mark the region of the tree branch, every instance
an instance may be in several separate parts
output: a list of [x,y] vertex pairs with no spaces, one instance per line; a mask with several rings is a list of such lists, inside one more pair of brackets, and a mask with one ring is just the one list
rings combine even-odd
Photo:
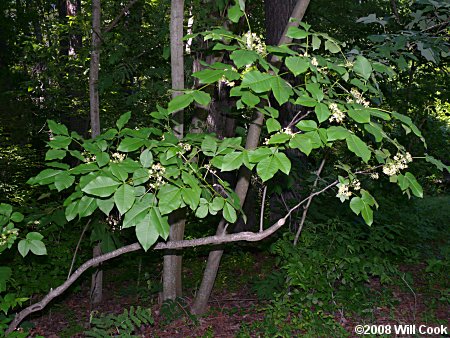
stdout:
[[[306,206],[304,208],[300,224],[295,237],[294,242],[294,246],[296,245],[300,236],[309,208],[311,203],[314,196],[311,195],[308,199]],[[324,157],[316,173],[317,176],[315,180],[313,185],[313,189],[316,187],[320,177],[320,175],[322,171],[326,161],[326,157]]]
[[[153,250],[173,249],[177,249],[205,245],[215,245],[240,241],[246,241],[253,242],[260,241],[270,236],[284,225],[290,214],[311,198],[322,193],[337,184],[337,180],[321,190],[314,193],[309,196],[290,209],[286,215],[264,231],[256,233],[252,232],[245,232],[230,234],[215,235],[197,239],[162,242],[157,243],[154,247]],[[10,333],[18,327],[22,320],[32,313],[42,310],[50,301],[60,295],[72,285],[86,270],[103,262],[119,256],[123,254],[136,251],[141,249],[141,245],[138,242],[125,246],[108,253],[98,256],[87,261],[76,270],[65,282],[55,289],[52,289],[41,301],[31,305],[19,312],[9,326],[5,333]]]
[[130,9],[138,0],[131,0],[122,10],[114,19],[108,26],[109,27],[105,28],[104,33],[108,33],[110,31],[117,25],[120,20]]

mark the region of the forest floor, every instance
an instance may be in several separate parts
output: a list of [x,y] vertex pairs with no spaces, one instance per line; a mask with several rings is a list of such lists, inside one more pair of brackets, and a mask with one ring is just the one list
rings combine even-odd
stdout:
[[[189,314],[187,305],[191,302],[193,297],[189,295],[173,306],[178,310],[170,314],[163,314],[161,307],[157,305],[157,292],[149,297],[149,282],[144,289],[134,280],[124,280],[119,270],[117,277],[110,270],[105,285],[104,302],[95,308],[95,313],[119,314],[131,306],[139,306],[147,307],[151,304],[152,315],[155,321],[154,325],[141,326],[135,333],[138,337],[246,337],[250,335],[241,333],[243,326],[250,328],[253,324],[264,321],[266,301],[259,300],[249,280],[262,277],[267,271],[267,260],[259,254],[252,254],[256,263],[250,277],[246,266],[237,264],[227,270],[228,279],[220,279],[214,291],[209,304],[210,309],[204,316],[193,316]],[[374,306],[368,314],[352,314],[344,309],[333,314],[335,320],[343,326],[350,337],[357,337],[354,331],[356,325],[390,325],[423,324],[429,327],[439,326],[443,323],[449,328],[449,308],[437,300],[443,294],[429,286],[429,282],[425,280],[426,273],[424,264],[401,266],[402,272],[410,272],[414,277],[414,285],[409,285],[405,280],[405,287],[394,285],[386,286],[381,284],[378,279],[372,279],[366,286],[377,292],[391,295],[387,305]],[[60,337],[85,337],[84,331],[89,329],[89,319],[92,312],[89,302],[89,283],[83,283],[77,291],[56,302],[44,314],[28,319],[33,327],[31,331],[33,337],[41,335],[47,338]],[[191,275],[193,271],[185,270],[185,276]],[[120,332],[116,332],[116,337],[121,337]],[[249,337],[258,337],[257,333]],[[146,295],[141,291],[147,290]],[[416,335],[422,337],[426,335]]]

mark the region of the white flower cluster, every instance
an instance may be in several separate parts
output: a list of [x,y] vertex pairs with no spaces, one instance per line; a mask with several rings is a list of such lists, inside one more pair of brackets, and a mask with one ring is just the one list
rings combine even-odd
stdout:
[[183,151],[188,152],[191,150],[191,145],[187,143],[181,143],[181,142],[177,145],[182,148]]
[[85,157],[84,162],[87,163],[95,162],[96,160],[96,156],[94,155],[91,156],[93,157],[87,156],[85,155],[87,154],[83,154]]
[[[355,98],[356,102],[357,103],[362,105],[365,107],[369,107],[370,103],[369,101],[365,100],[363,96],[356,88],[352,88],[350,92],[353,97]],[[351,103],[353,100],[349,98],[348,97],[347,102]]]
[[346,200],[348,200],[352,193],[349,189],[350,188],[348,184],[340,184],[342,183],[338,184],[338,192],[336,196],[337,197],[343,202]]
[[13,241],[18,235],[18,229],[7,229],[9,230],[3,229],[2,233],[0,237],[0,247],[8,243],[11,237]]
[[264,42],[262,41],[261,37],[257,36],[257,34],[249,31],[243,35],[243,40],[246,45],[247,49],[256,51],[257,53],[261,55],[265,55],[266,53],[266,46]]
[[115,217],[114,215],[110,214],[106,219],[106,221],[110,226],[113,231],[114,231],[118,230],[118,226],[120,222],[121,219],[119,215],[119,217]]
[[336,121],[338,123],[342,123],[345,118],[345,116],[344,112],[341,111],[336,103],[331,103],[329,106],[329,108],[332,113],[332,114],[329,119],[330,122]]
[[343,203],[346,199],[347,201],[352,194],[352,191],[350,191],[350,187],[351,188],[356,191],[360,190],[361,188],[361,184],[359,180],[357,179],[353,179],[351,183],[340,183],[336,186],[338,186],[338,192],[336,196],[337,197],[342,201]]
[[317,59],[316,58],[316,57],[313,57],[311,61],[311,65],[315,66],[316,68],[319,64]]
[[406,152],[405,155],[398,153],[398,154],[394,156],[393,160],[389,159],[388,159],[386,163],[383,167],[383,173],[389,176],[392,176],[397,174],[402,170],[407,168],[408,167],[408,163],[412,162],[412,158],[410,154],[411,153]]
[[225,76],[221,76],[223,77],[219,80],[219,82],[224,84],[229,87],[233,87],[235,86],[235,82],[233,81],[229,81]]
[[370,177],[371,179],[376,180],[379,178],[379,174],[376,172],[372,173],[371,172]]
[[286,128],[284,128],[282,132],[288,135],[293,136],[296,134],[292,131],[292,129],[288,127]]
[[126,155],[124,154],[118,153],[116,152],[111,155],[113,159],[112,161],[115,163],[121,162],[125,159]]
[[164,180],[164,174],[166,170],[166,168],[159,163],[155,164],[153,164],[151,169],[149,169],[149,176],[154,179],[154,183],[150,183],[149,186],[152,189],[158,189],[158,188],[166,183]]

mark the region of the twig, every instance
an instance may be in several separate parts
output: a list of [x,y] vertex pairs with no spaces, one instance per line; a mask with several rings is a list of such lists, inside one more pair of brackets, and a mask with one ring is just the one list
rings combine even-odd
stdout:
[[409,284],[404,278],[404,275],[402,275],[401,278],[407,286],[411,291],[413,293],[414,299],[414,303],[413,320],[414,325],[416,322],[416,315],[417,303],[417,299],[416,294]]
[[262,203],[261,207],[260,222],[260,227],[259,231],[262,232],[263,230],[263,224],[264,214],[265,202],[267,190],[267,185],[265,185],[263,191]]
[[[300,224],[295,237],[294,242],[294,246],[297,245],[302,229],[303,228],[310,205],[314,196],[310,195],[307,202],[306,206],[304,208]],[[313,189],[316,187],[320,177],[320,175],[322,171],[326,161],[326,157],[324,157],[316,173],[316,178],[313,185]]]
[[75,261],[78,250],[85,232],[87,229],[91,221],[91,219],[89,219],[87,223],[83,229],[79,239],[73,256],[68,274],[67,278],[68,280],[71,274]]

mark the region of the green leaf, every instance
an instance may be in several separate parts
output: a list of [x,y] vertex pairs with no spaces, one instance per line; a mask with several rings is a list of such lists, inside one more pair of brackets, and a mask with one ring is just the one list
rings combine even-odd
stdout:
[[131,186],[127,184],[122,184],[117,190],[114,194],[114,200],[115,204],[121,215],[125,214],[132,206],[134,204],[135,200],[135,195],[134,188]]
[[228,10],[228,17],[232,22],[237,23],[239,20],[244,14],[239,5],[239,3],[234,4],[236,5],[231,6]]
[[222,197],[215,197],[210,205],[210,210],[217,212],[223,209],[225,204],[225,199]]
[[115,180],[110,177],[100,175],[95,178],[86,185],[82,190],[83,192],[97,196],[102,197],[107,197],[116,191],[117,187],[122,184]]
[[145,215],[147,215],[149,209],[154,205],[155,201],[155,197],[151,194],[147,194],[140,200],[136,201],[129,211],[125,214],[123,223],[122,228],[128,228],[136,225],[144,219]]
[[291,139],[292,137],[291,135],[284,133],[278,133],[280,134],[275,134],[271,136],[268,142],[268,144],[279,144],[284,143]]
[[366,223],[370,226],[373,222],[373,212],[369,204],[359,197],[353,197],[350,202],[350,207],[354,213],[358,215],[361,213]]
[[244,92],[243,93],[241,99],[243,103],[250,107],[255,107],[260,101],[259,97],[255,95],[251,92],[250,91],[246,91]]
[[233,52],[232,52],[230,56],[237,68],[239,68],[244,67],[244,66],[253,64],[255,61],[259,59],[259,55],[257,52],[249,50],[237,50]]
[[325,40],[325,50],[329,50],[332,54],[340,52],[341,50],[340,46],[335,42],[331,40],[327,40],[326,42]]
[[366,124],[365,123],[364,128],[375,137],[376,142],[380,142],[382,141],[384,137],[384,133],[381,126],[373,122],[369,123],[371,124]]
[[13,210],[12,206],[10,204],[0,203],[0,215],[3,215],[9,218]]
[[286,36],[287,36],[294,39],[303,39],[310,35],[311,34],[306,31],[294,26],[290,26],[287,31]]
[[444,169],[448,172],[450,173],[450,166],[445,165],[443,162],[427,154],[425,154],[425,160],[430,163],[431,163],[436,166],[436,168],[442,172]]
[[211,97],[208,93],[201,91],[197,90],[192,92],[192,95],[195,101],[199,104],[203,106],[207,106],[210,102],[211,101]]
[[327,129],[327,131],[328,141],[341,140],[343,140],[347,138],[350,134],[350,132],[345,128],[341,126],[332,126]]
[[79,200],[76,200],[68,205],[65,210],[65,216],[68,222],[69,220],[69,222],[74,219],[75,219],[78,214],[78,208]]
[[63,159],[66,155],[66,150],[52,149],[51,149],[47,151],[45,156],[45,160],[48,161],[56,159]]
[[305,93],[301,93],[303,94],[296,99],[295,104],[301,105],[307,107],[314,107],[317,105],[317,101]]
[[315,50],[319,49],[321,44],[321,40],[318,36],[314,34],[312,37],[312,49]]
[[294,149],[298,149],[304,153],[305,153],[308,157],[311,152],[313,148],[311,138],[303,134],[296,134],[291,140],[289,144],[290,147]]
[[38,255],[46,255],[47,253],[47,251],[45,245],[42,241],[38,240],[31,240],[29,244],[29,248],[33,254]]
[[139,242],[142,246],[145,252],[158,240],[159,234],[156,228],[152,223],[150,213],[149,213],[137,224],[135,230],[137,238]]
[[30,241],[28,241],[24,239],[24,240],[19,241],[18,246],[18,250],[22,257],[25,257],[28,253],[30,249]]
[[119,118],[116,123],[118,130],[121,130],[128,122],[131,116],[131,112],[127,112],[123,114],[119,117]]
[[223,163],[221,169],[221,171],[230,171],[238,169],[242,165],[243,161],[243,153],[241,152],[231,152],[233,153],[226,154],[223,159]]
[[273,80],[272,76],[268,74],[262,73],[256,70],[254,70],[245,74],[243,78],[241,86],[245,88],[246,86],[252,90],[256,93],[261,93],[269,91],[271,88]]
[[405,178],[409,183],[409,187],[411,190],[411,191],[416,197],[423,198],[423,190],[421,186],[417,181],[414,175],[408,172],[406,173],[405,174]]
[[54,181],[55,187],[57,188],[58,192],[63,190],[69,187],[74,183],[75,179],[75,177],[71,175],[70,175],[66,172],[62,172],[55,176]]
[[166,217],[162,217],[158,208],[151,208],[149,213],[150,217],[150,220],[151,224],[155,227],[160,236],[165,240],[168,238],[170,230],[170,226],[168,222],[168,218]]
[[49,169],[44,169],[46,170],[41,171],[37,176],[29,180],[27,183],[32,184],[48,185],[49,184],[54,183],[55,176],[61,173],[62,172],[61,170]]
[[80,218],[90,216],[97,208],[96,199],[89,196],[84,196],[79,200],[78,205],[78,213]]
[[150,149],[145,149],[140,155],[140,162],[144,168],[149,168],[153,163],[153,155]]
[[281,129],[281,125],[280,124],[277,120],[273,118],[270,118],[266,120],[267,131],[270,133],[275,132],[273,131],[278,131]]
[[208,135],[207,134],[202,142],[201,147],[201,148],[204,154],[208,156],[214,156],[216,155],[217,147],[217,139],[212,137]]
[[113,198],[109,198],[107,199],[96,199],[96,202],[98,207],[105,215],[109,216],[109,215],[111,211],[114,206],[114,200]]
[[281,153],[277,153],[273,155],[268,157],[267,157],[257,164],[257,172],[260,177],[264,182],[272,178],[278,170],[280,170],[287,174],[289,173],[291,166],[290,160],[286,156],[285,154]]
[[371,152],[367,145],[357,136],[353,134],[351,134],[346,138],[348,149],[363,159],[363,161],[367,163],[369,160],[371,156]]
[[323,103],[317,103],[315,106],[315,113],[319,122],[319,123],[323,122],[327,120],[331,114],[327,106]]
[[370,115],[371,117],[370,111],[363,109],[349,109],[347,112],[350,117],[355,121],[359,123],[369,123],[370,121]]
[[201,191],[200,189],[184,188],[182,190],[182,196],[183,200],[193,211],[196,210],[200,202],[200,197]]
[[195,216],[199,218],[203,218],[207,216],[208,214],[208,202],[203,198],[201,198],[200,201],[200,205],[197,209],[195,215]]
[[56,121],[51,120],[47,120],[47,123],[51,132],[55,135],[62,135],[69,136],[68,130],[66,126],[55,122]]
[[358,55],[356,59],[354,63],[353,68],[354,72],[366,80],[368,80],[370,77],[373,71],[371,64],[364,56]]
[[309,68],[309,59],[305,57],[299,56],[290,56],[292,57],[288,57],[285,59],[285,63],[288,69],[296,76],[306,72]]
[[139,185],[141,185],[148,181],[150,177],[149,172],[149,170],[145,168],[143,168],[136,170],[133,174],[133,184],[135,187]]
[[127,180],[128,176],[128,173],[123,166],[120,165],[120,163],[112,163],[110,166],[111,172],[116,178],[123,182]]
[[35,240],[39,241],[43,239],[45,237],[38,232],[31,232],[26,235],[26,239],[31,240],[29,241],[34,240]]
[[[219,70],[214,69],[214,70],[209,69],[205,69],[194,73],[193,74],[194,77],[198,78],[200,83],[203,84],[209,84],[214,83],[218,81],[222,78],[224,74],[224,70],[218,69]],[[193,93],[192,98],[194,98],[194,94]]]
[[101,167],[109,163],[110,159],[109,153],[101,152],[96,154],[96,162],[97,162],[99,167]]
[[284,153],[275,153],[274,156],[276,161],[278,161],[278,166],[279,170],[280,170],[287,175],[289,174],[291,167],[291,163],[290,161]]
[[301,130],[304,131],[312,131],[317,130],[318,127],[316,122],[312,120],[302,120],[296,124],[296,127]]
[[19,212],[16,212],[12,213],[10,220],[15,223],[20,222],[24,219],[24,215]]
[[179,95],[174,98],[169,102],[168,107],[168,113],[172,113],[183,109],[190,105],[194,100],[193,94],[189,93],[184,93],[181,95]]
[[144,146],[145,142],[144,139],[127,137],[122,140],[117,149],[118,151],[123,152],[132,152]]
[[255,163],[257,163],[268,157],[272,155],[272,153],[271,149],[267,148],[259,148],[257,149],[248,151],[248,155],[250,162]]
[[306,86],[307,91],[311,93],[312,97],[319,102],[323,100],[324,96],[324,94],[320,86],[320,84],[316,83],[307,83]]
[[235,209],[234,208],[230,203],[226,202],[223,208],[223,215],[224,219],[230,223],[232,223],[236,222],[237,218],[237,214]]
[[293,91],[291,87],[285,80],[278,76],[274,76],[273,78],[272,76],[272,81],[271,88],[276,100],[281,105],[288,101],[293,94]]
[[164,184],[160,189],[158,193],[159,207],[161,214],[168,214],[173,211],[177,209],[181,206],[182,199],[181,192],[181,188],[177,187],[170,184]]

